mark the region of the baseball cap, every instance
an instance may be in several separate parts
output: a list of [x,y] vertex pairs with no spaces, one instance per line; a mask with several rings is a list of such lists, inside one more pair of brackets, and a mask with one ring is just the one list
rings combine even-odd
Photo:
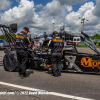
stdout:
[[51,34],[53,35],[58,34],[58,33],[59,32],[55,31]]
[[26,30],[26,31],[30,32],[28,27],[27,27],[22,28]]

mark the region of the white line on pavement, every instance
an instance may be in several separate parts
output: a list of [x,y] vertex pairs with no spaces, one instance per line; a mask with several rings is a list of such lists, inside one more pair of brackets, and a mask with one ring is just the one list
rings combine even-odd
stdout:
[[[50,96],[51,95],[57,96],[61,97],[68,98],[76,100],[95,100],[93,99],[92,99],[80,97],[75,96],[71,95],[64,94],[55,92],[51,92]],[[29,87],[22,86],[8,83],[4,82],[0,82],[1,85],[9,86],[12,87],[26,90],[31,91],[47,91],[45,90],[37,89]]]

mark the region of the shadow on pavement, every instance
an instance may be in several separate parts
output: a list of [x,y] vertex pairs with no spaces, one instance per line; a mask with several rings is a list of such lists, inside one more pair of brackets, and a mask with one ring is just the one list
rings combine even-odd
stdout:
[[26,71],[26,73],[29,77],[29,75],[35,73],[32,71]]

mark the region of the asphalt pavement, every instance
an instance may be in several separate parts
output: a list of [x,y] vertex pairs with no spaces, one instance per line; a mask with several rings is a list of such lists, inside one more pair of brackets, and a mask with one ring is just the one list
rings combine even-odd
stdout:
[[[18,77],[18,72],[8,72],[4,70],[3,65],[3,58],[4,54],[3,51],[0,51],[0,100],[100,100],[100,75],[85,74],[71,73],[65,72],[63,73],[62,71],[62,75],[59,77],[54,77],[46,71],[40,70],[35,70],[29,69],[28,68],[27,73],[30,73],[29,77],[21,79],[22,78]],[[87,48],[78,48],[78,51],[81,52],[91,53],[93,54],[94,52]],[[48,94],[40,94],[38,93],[42,91],[45,91],[45,93],[50,93]],[[29,94],[30,91],[33,91],[33,94]],[[99,50],[100,52],[100,49]],[[5,94],[2,94],[3,93]]]

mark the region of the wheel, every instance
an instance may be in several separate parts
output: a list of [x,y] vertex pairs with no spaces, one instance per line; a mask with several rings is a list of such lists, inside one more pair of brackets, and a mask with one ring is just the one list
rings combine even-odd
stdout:
[[17,59],[16,52],[17,51],[11,51],[7,53],[6,53],[3,60],[4,67],[5,71],[9,71],[12,72],[17,71],[18,67]]

